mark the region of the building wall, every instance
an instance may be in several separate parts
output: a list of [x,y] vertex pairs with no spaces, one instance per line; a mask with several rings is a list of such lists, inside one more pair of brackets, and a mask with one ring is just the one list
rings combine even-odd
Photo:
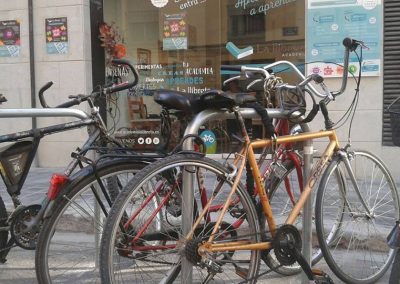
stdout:
[[[46,94],[47,101],[52,106],[65,101],[70,94],[87,93],[91,91],[91,61],[89,0],[34,0],[34,13],[36,93],[42,85],[49,81],[53,81],[54,85]],[[2,1],[0,8],[0,20],[21,19],[21,53],[19,57],[13,58],[0,57],[0,92],[6,96],[9,101],[0,108],[27,108],[31,106],[30,93],[28,19],[27,0],[17,0],[13,1]],[[383,82],[382,77],[365,77],[362,81],[358,110],[354,119],[351,138],[353,147],[367,149],[379,155],[389,166],[395,176],[400,175],[400,167],[395,167],[400,150],[396,147],[383,147],[381,138],[382,126],[382,88]],[[69,153],[82,143],[86,136],[86,128],[45,137],[39,147],[37,165],[42,167],[65,166],[70,159]],[[44,25],[45,18],[60,17],[68,17],[69,52],[65,55],[52,55],[46,53]],[[355,86],[353,80],[349,79],[349,83],[346,93],[329,105],[332,115],[332,119],[336,121],[345,112],[353,97]],[[16,119],[2,119],[0,133],[4,134],[19,130],[29,129],[31,125],[31,118],[20,118]],[[50,125],[49,123],[70,121],[70,118],[43,119],[38,119],[38,126]],[[328,79],[327,83],[331,90],[339,89],[340,85],[340,79]],[[341,143],[347,143],[347,127],[342,127],[338,132]],[[322,116],[311,124],[311,129],[315,130],[323,128]],[[323,143],[316,141],[314,144],[316,149],[321,149]],[[120,19],[127,21],[126,15]]]
[[[351,135],[351,144],[353,149],[360,149],[372,152],[382,159],[389,168],[395,180],[400,180],[400,167],[398,167],[398,158],[400,155],[400,147],[388,147],[382,146],[382,123],[383,101],[383,79],[381,75],[380,77],[363,77],[361,82],[359,100],[356,113],[353,121]],[[331,119],[336,122],[341,118],[349,106],[354,97],[354,92],[356,85],[353,79],[349,78],[348,85],[345,93],[338,97],[335,101],[330,103],[328,107],[331,115]],[[341,144],[344,148],[348,140],[348,128],[349,122],[337,130],[337,133]],[[317,117],[310,125],[312,130],[318,130],[323,128],[323,117],[319,113]],[[326,82],[330,90],[339,90],[341,83],[341,79],[327,79]],[[323,141],[316,141],[314,145],[320,154],[326,145]]]
[[[92,90],[91,69],[91,50],[89,0],[35,0],[33,12],[34,22],[34,39],[36,83],[36,93],[47,81],[53,81],[54,85],[45,93],[49,105],[53,106],[66,101],[69,95],[80,94],[86,94]],[[14,1],[2,1],[0,8],[0,20],[8,20],[19,19],[21,23],[21,52],[19,57],[0,57],[0,93],[4,94],[9,101],[0,108],[31,108],[29,50],[28,0],[16,0]],[[45,137],[40,144],[36,162],[36,166],[47,167],[61,167],[66,165],[70,159],[70,153],[86,139],[86,129],[79,129]],[[67,54],[63,55],[47,54],[45,36],[45,18],[67,17],[68,25],[69,49]],[[20,130],[31,129],[31,118],[19,118],[2,120],[0,133],[4,134]],[[57,123],[61,123],[73,120],[72,118],[38,118],[38,127]],[[85,105],[80,108],[85,110]],[[38,108],[40,105],[37,99]]]

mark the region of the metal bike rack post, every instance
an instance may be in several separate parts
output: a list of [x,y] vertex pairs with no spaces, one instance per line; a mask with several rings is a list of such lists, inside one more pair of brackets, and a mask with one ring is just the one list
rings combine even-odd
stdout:
[[20,117],[20,118],[24,117],[28,118],[33,117],[73,117],[81,119],[87,119],[91,117],[83,111],[77,109],[61,108],[35,109],[37,108],[27,108],[25,109],[0,109],[0,118],[15,118]]
[[[185,173],[183,179],[183,191],[182,221],[182,225],[183,235],[187,234],[190,231],[192,223],[193,201],[194,192],[193,185],[193,174]],[[234,114],[230,112],[221,110],[204,110],[195,117],[188,125],[185,131],[184,135],[197,134],[200,127],[209,121],[218,120],[235,119]],[[192,279],[192,264],[182,255],[181,267],[182,271],[181,276],[182,283],[186,283],[190,284]],[[276,109],[267,109],[268,113],[271,118],[284,118],[288,116],[288,112]],[[259,117],[254,109],[247,108],[243,108],[241,112],[244,118],[255,118]],[[193,150],[193,141],[188,139],[183,145],[183,150]]]
[[[302,249],[303,247],[302,253],[305,259],[311,266],[312,256],[312,217],[314,194],[314,190],[312,190],[310,196],[305,203],[303,209],[303,224]],[[304,166],[303,167],[303,177],[304,187],[305,187],[310,176],[313,160],[313,144],[311,140],[304,142],[303,155]],[[309,280],[306,274],[303,271],[302,276],[302,284],[308,284]],[[302,124],[301,127],[304,132],[311,132],[307,124]]]

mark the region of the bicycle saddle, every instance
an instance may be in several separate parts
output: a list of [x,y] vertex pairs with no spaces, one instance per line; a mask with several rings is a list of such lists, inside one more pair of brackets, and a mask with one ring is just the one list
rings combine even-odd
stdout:
[[202,110],[214,108],[227,108],[235,106],[241,106],[247,103],[255,102],[256,98],[253,96],[246,93],[228,93],[218,90],[209,90],[201,94],[193,94],[171,90],[166,90],[163,89],[159,90],[154,90],[153,95],[154,101],[168,109],[173,109],[182,111],[186,113],[190,113],[195,114],[201,112]]

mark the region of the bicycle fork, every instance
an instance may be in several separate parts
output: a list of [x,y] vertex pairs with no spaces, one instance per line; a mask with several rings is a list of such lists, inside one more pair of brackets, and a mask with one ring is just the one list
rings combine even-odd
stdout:
[[[345,148],[338,151],[339,159],[344,163],[352,185],[355,192],[365,210],[366,213],[355,213],[357,212],[351,205],[348,201],[346,197],[344,199],[346,207],[347,206],[350,212],[352,212],[352,217],[362,217],[366,215],[369,218],[373,218],[373,215],[370,210],[366,202],[361,193],[352,167],[350,163],[349,154]],[[346,196],[346,192],[343,192],[344,189],[340,188],[342,194],[344,198],[345,196]]]

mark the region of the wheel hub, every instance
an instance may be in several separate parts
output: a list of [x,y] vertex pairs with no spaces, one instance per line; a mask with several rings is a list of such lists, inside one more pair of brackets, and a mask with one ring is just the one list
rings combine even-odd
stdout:
[[190,262],[195,265],[197,265],[201,262],[202,258],[198,251],[198,249],[202,242],[202,240],[198,238],[196,238],[186,241],[185,247],[184,248],[184,252],[186,259]]

